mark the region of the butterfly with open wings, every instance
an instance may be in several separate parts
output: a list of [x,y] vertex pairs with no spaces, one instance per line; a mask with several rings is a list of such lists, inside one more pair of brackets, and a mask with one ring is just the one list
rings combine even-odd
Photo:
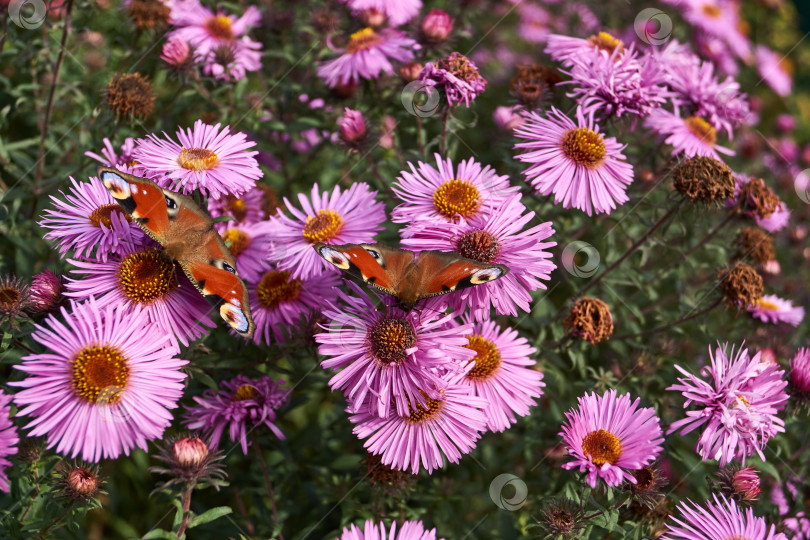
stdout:
[[485,264],[462,257],[456,253],[436,251],[422,251],[418,255],[411,251],[389,247],[383,244],[363,244],[329,245],[317,242],[313,247],[323,258],[338,268],[380,290],[396,297],[401,307],[407,311],[412,309],[419,300],[490,282],[506,275],[509,271],[508,267],[501,265]]
[[213,227],[213,220],[189,197],[162,188],[149,179],[135,176],[111,168],[101,167],[98,176],[117,202],[133,219],[146,234],[163,246],[165,255],[177,262],[194,285],[211,304],[218,309],[221,316],[236,332],[247,338],[252,337],[255,327],[251,316],[247,288],[236,272],[236,261],[223,240]]

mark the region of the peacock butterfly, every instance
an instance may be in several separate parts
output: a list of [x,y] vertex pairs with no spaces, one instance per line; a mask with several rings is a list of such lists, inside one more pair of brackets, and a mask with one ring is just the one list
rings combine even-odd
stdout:
[[146,234],[163,246],[165,255],[178,262],[193,284],[214,307],[219,309],[220,316],[238,333],[247,338],[252,337],[255,327],[251,315],[247,288],[236,272],[236,261],[223,240],[213,227],[213,220],[191,198],[162,188],[149,179],[135,176],[110,168],[100,167],[98,171],[102,182],[117,202],[134,220]]
[[410,311],[419,300],[490,282],[507,274],[510,270],[504,265],[484,264],[462,257],[455,253],[436,251],[422,251],[418,255],[411,251],[389,247],[383,244],[349,244],[336,246],[318,243],[313,246],[318,254],[336,267],[384,292],[395,296],[403,309]]

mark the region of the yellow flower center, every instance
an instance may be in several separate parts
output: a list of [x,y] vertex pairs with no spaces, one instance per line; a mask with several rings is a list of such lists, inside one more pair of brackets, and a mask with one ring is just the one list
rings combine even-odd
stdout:
[[399,364],[407,358],[407,350],[413,347],[416,342],[416,336],[410,324],[406,320],[389,318],[385,318],[377,322],[369,331],[368,338],[371,350],[382,365]]
[[209,149],[201,148],[193,148],[189,149],[183,148],[177,160],[179,165],[186,170],[197,171],[209,170],[214,168],[219,164],[218,155]]
[[583,452],[595,465],[600,467],[606,463],[615,464],[618,460],[622,453],[622,446],[617,436],[603,429],[600,429],[587,434],[582,443]]
[[707,121],[700,117],[695,116],[691,116],[684,119],[684,123],[692,134],[693,134],[707,144],[713,147],[717,140],[717,136],[716,131]]
[[437,211],[446,217],[451,218],[457,215],[464,217],[471,217],[479,208],[481,203],[480,199],[481,195],[479,191],[470,181],[456,179],[452,179],[444,182],[436,189],[433,195],[433,203]]
[[343,225],[343,220],[336,211],[321,209],[316,216],[308,216],[303,232],[303,237],[311,243],[324,242],[329,241],[339,234]]
[[783,57],[779,59],[778,64],[779,68],[786,74],[790,76],[794,75],[795,68],[794,63],[787,57]]
[[232,195],[227,195],[226,199],[227,201],[227,206],[231,214],[236,220],[241,222],[245,219],[247,212],[247,206],[245,201],[236,197]]
[[233,228],[229,228],[222,236],[231,253],[234,257],[238,257],[242,252],[250,246],[251,242],[251,237],[245,232],[239,229]]
[[205,24],[206,29],[211,36],[216,39],[229,41],[234,39],[234,35],[232,29],[232,24],[228,16],[224,15],[218,15],[207,20]]
[[780,308],[777,304],[760,299],[757,303],[758,307],[761,309],[772,311],[776,311]]
[[119,285],[125,297],[132,302],[149,305],[167,295],[175,284],[175,267],[163,256],[159,250],[149,250],[129,254],[119,265],[117,275]]
[[474,363],[474,367],[467,374],[467,378],[483,381],[488,379],[498,372],[501,364],[501,355],[495,343],[479,335],[473,335],[468,337],[468,344],[464,346],[476,352],[476,356],[470,361]]
[[709,17],[715,18],[719,18],[722,14],[722,10],[718,7],[714,5],[709,4],[705,4],[702,8],[703,14]]
[[127,360],[117,348],[109,345],[86,347],[79,352],[71,362],[72,382],[74,393],[88,403],[99,403],[108,404],[117,402],[128,382],[129,372]]
[[606,154],[604,141],[602,135],[588,128],[577,128],[566,131],[562,140],[562,149],[565,154],[577,164],[591,169],[595,169],[603,163]]
[[600,32],[589,37],[587,40],[592,46],[598,49],[603,50],[611,54],[618,48],[619,51],[623,50],[623,42],[619,39],[604,31],[600,31]]
[[243,385],[239,386],[232,396],[232,401],[241,401],[252,400],[258,398],[259,394],[255,387],[248,384]]
[[290,279],[290,271],[282,270],[272,270],[265,273],[257,287],[257,294],[259,305],[266,309],[274,309],[281,303],[287,301],[294,301],[299,297],[301,289],[301,281],[297,279]]
[[428,398],[426,393],[420,390],[419,392],[427,399],[426,407],[423,406],[417,403],[415,410],[409,402],[409,416],[408,421],[411,423],[422,423],[430,420],[439,414],[443,405],[443,399],[434,399]]
[[106,204],[98,207],[90,214],[88,216],[90,223],[93,227],[100,228],[102,224],[107,228],[112,228],[112,223],[111,216],[114,211],[120,214],[129,222],[131,222],[131,217],[116,203],[111,204]]
[[372,28],[368,27],[351,34],[349,42],[346,47],[346,52],[353,55],[359,51],[367,49],[383,41],[383,38],[376,33]]

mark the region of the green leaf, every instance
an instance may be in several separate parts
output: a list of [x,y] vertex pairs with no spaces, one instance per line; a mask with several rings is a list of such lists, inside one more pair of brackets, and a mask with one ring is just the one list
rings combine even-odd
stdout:
[[188,527],[189,529],[215,520],[221,517],[232,513],[232,508],[225,506],[212,508],[201,514],[189,520]]

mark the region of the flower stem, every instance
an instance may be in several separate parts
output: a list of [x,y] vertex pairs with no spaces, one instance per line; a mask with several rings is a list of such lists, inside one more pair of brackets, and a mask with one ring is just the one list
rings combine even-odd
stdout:
[[447,141],[447,127],[449,116],[449,108],[445,107],[442,113],[442,123],[440,145],[440,153],[444,158],[445,156]]
[[[269,496],[273,515],[275,521],[279,526],[281,526],[278,515],[274,495],[268,471],[267,466],[260,448],[258,437],[254,432],[253,437],[253,446],[261,467]],[[279,540],[284,540],[283,534],[279,530],[278,537]]]
[[190,508],[191,496],[194,485],[192,484],[187,486],[183,494],[183,500],[182,504],[183,510],[183,516],[181,524],[179,529],[177,533],[177,538],[182,538],[186,529],[188,522],[190,514]]
[[416,114],[418,143],[420,154],[424,157],[426,157],[425,140],[424,130],[423,125],[422,117]]

